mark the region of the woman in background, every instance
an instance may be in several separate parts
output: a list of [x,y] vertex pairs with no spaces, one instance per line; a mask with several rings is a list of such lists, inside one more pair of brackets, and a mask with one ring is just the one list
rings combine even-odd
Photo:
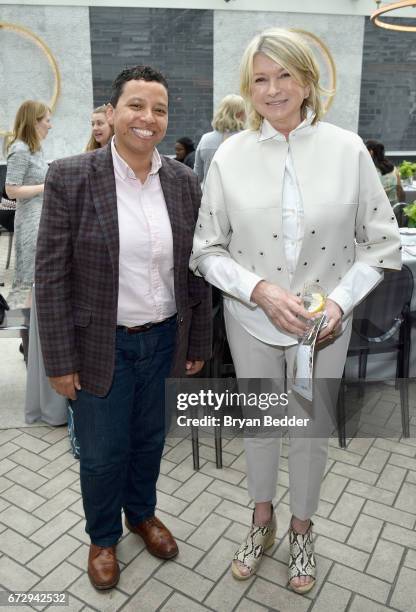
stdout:
[[[16,210],[14,224],[15,250],[15,270],[12,288],[7,300],[10,308],[30,307],[31,299],[31,291],[34,280],[34,265],[38,230],[43,200],[44,182],[48,166],[44,157],[42,142],[47,136],[52,126],[50,121],[51,111],[45,103],[31,100],[27,100],[19,107],[15,119],[13,133],[6,146],[7,154],[7,170],[5,182],[5,189],[7,196],[11,199],[16,199]],[[28,336],[27,331],[22,333],[23,351],[26,363],[28,352]]]
[[371,155],[378,172],[383,187],[392,206],[400,201],[405,201],[405,195],[401,183],[399,170],[394,167],[393,163],[385,157],[385,146],[379,141],[371,139],[366,141],[366,146]]
[[92,132],[85,150],[89,152],[102,147],[107,144],[113,135],[113,129],[107,119],[106,113],[107,105],[103,105],[94,109],[92,113],[91,120]]
[[17,200],[15,220],[15,251],[16,255],[15,274],[11,293],[8,298],[9,306],[13,308],[27,305],[34,278],[34,264],[36,248],[37,235],[43,200],[44,181],[48,167],[43,153],[42,142],[47,136],[52,126],[50,121],[51,113],[47,105],[42,102],[28,100],[21,105],[17,112],[14,125],[13,133],[6,147],[7,151],[7,172],[5,182],[5,190],[8,197]]
[[216,151],[223,141],[232,135],[244,129],[245,125],[245,103],[241,96],[233,94],[229,94],[222,99],[211,123],[214,130],[202,136],[196,151],[194,170],[198,177],[201,184],[203,186],[212,159]]
[[183,163],[192,169],[194,168],[195,156],[195,146],[193,141],[188,137],[182,137],[176,140],[175,149],[176,155],[175,159]]

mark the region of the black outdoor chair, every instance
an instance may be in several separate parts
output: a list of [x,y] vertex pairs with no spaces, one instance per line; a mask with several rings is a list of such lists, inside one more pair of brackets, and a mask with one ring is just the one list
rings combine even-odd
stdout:
[[[400,392],[401,415],[403,436],[409,438],[409,414],[408,389],[411,324],[410,305],[413,289],[413,276],[411,271],[405,264],[401,271],[385,271],[383,280],[354,310],[352,325],[352,333],[347,357],[358,356],[359,399],[363,397],[363,386],[367,376],[367,362],[369,354],[376,354],[392,352],[396,353],[396,387]],[[340,446],[345,447],[346,443],[346,424],[347,420],[345,412],[345,389],[346,383],[344,378],[340,386],[340,392],[338,404],[338,430]]]
[[408,217],[404,214],[403,209],[408,205],[404,202],[400,202],[395,204],[392,207],[399,227],[407,227],[408,225]]

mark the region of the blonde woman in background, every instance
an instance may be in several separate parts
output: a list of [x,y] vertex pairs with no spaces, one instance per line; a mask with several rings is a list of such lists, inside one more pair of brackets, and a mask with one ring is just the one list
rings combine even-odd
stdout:
[[[190,268],[223,291],[226,330],[237,378],[271,379],[283,382],[286,376],[290,391],[299,337],[306,333],[305,319],[310,318],[301,298],[304,283],[317,282],[327,290],[326,311],[329,322],[321,333],[315,356],[313,402],[291,392],[287,410],[288,417],[308,419],[308,427],[290,428],[288,459],[290,508],[288,575],[290,588],[304,594],[314,586],[316,578],[312,517],[318,509],[321,483],[325,472],[329,436],[333,430],[338,385],[344,368],[351,330],[351,310],[381,281],[383,268],[401,269],[400,237],[396,221],[370,156],[363,142],[356,134],[322,121],[323,109],[318,65],[305,40],[293,31],[274,28],[256,36],[248,45],[241,63],[241,91],[247,103],[250,128],[234,136],[221,145],[213,160],[207,177],[195,232]],[[244,439],[247,467],[248,492],[255,505],[250,531],[232,559],[232,574],[239,580],[249,579],[257,571],[265,549],[273,545],[277,527],[275,505],[281,442],[281,436],[277,430],[273,438],[249,433]],[[283,500],[282,513],[289,511]]]
[[[16,200],[16,209],[14,226],[15,262],[14,278],[12,288],[7,300],[11,308],[29,307],[31,300],[31,291],[34,280],[34,268],[38,230],[43,200],[44,182],[48,166],[44,157],[42,142],[47,136],[52,126],[50,121],[51,111],[45,103],[31,100],[26,100],[19,108],[16,115],[13,132],[6,145],[7,155],[7,170],[5,182],[5,190],[8,197]],[[22,332],[23,352],[26,363],[28,352],[28,332]]]
[[48,167],[42,147],[42,142],[47,136],[52,126],[50,121],[51,111],[45,103],[31,100],[27,100],[19,108],[16,115],[12,136],[6,145],[7,155],[7,172],[5,182],[5,189],[8,197],[17,200],[15,220],[15,251],[16,257],[14,282],[8,299],[10,307],[19,307],[27,304],[27,299],[32,287],[34,276],[34,264],[38,229],[43,200],[44,182]]
[[241,96],[233,94],[229,94],[222,99],[214,116],[212,123],[213,131],[203,135],[200,141],[196,151],[194,170],[198,177],[202,186],[204,182],[212,159],[216,151],[223,141],[232,135],[244,129],[245,125],[245,103]]
[[92,132],[85,150],[88,151],[92,151],[100,148],[106,145],[110,140],[113,135],[113,127],[109,124],[106,113],[107,105],[103,105],[94,109],[92,113],[91,120]]

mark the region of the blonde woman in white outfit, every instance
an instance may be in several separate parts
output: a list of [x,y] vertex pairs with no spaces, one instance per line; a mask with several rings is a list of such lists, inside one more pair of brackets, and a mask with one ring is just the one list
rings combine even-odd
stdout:
[[[223,291],[227,334],[237,374],[240,378],[283,378],[286,364],[287,376],[291,377],[298,336],[306,329],[301,317],[308,318],[300,297],[305,282],[317,282],[327,289],[328,326],[320,333],[320,344],[315,357],[314,377],[339,379],[343,371],[349,339],[351,311],[382,279],[382,268],[401,269],[400,240],[396,221],[370,156],[360,138],[355,134],[320,121],[322,113],[318,67],[310,50],[300,35],[288,30],[273,29],[255,37],[244,52],[241,69],[241,92],[248,105],[250,128],[225,141],[214,157],[207,178],[194,241],[190,268]],[[327,438],[318,437],[316,428],[313,437],[291,436],[288,461],[292,518],[289,529],[289,584],[297,592],[308,592],[316,582],[311,517],[317,510],[327,455]],[[245,438],[249,494],[255,504],[252,525],[247,539],[237,551],[232,562],[233,575],[241,580],[252,576],[260,563],[264,549],[273,543],[276,530],[276,518],[273,510],[280,450],[280,438]],[[292,393],[288,409],[298,416],[331,413],[331,404],[317,393],[312,406]]]

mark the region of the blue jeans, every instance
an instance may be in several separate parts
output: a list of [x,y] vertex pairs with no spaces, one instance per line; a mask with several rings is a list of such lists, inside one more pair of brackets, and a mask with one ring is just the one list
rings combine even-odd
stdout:
[[75,432],[80,445],[80,474],[82,495],[86,521],[86,531],[95,545],[110,546],[116,544],[122,533],[121,509],[123,508],[127,519],[134,526],[154,515],[156,502],[156,485],[165,438],[165,427],[164,382],[171,369],[175,341],[176,317],[145,332],[131,335],[117,328],[114,379],[110,390],[106,397],[98,397],[81,390],[73,403]]

